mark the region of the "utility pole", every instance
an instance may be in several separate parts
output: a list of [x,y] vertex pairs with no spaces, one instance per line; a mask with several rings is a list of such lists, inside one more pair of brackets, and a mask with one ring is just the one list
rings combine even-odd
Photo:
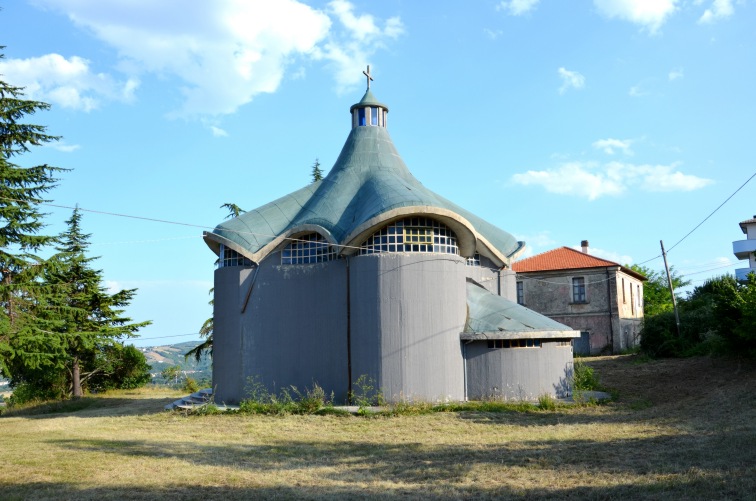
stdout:
[[667,261],[666,253],[664,248],[663,241],[660,240],[661,249],[665,267],[666,273],[668,280],[669,289],[671,294],[673,305],[675,317],[677,334],[679,338],[681,335],[679,315],[674,292],[674,289]]

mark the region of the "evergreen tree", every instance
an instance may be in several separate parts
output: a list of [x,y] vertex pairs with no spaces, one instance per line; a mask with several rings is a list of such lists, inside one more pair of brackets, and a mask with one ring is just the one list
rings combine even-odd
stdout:
[[51,334],[57,334],[62,353],[57,359],[59,369],[64,369],[67,373],[73,398],[82,397],[82,384],[95,375],[107,371],[107,357],[102,357],[102,352],[120,344],[119,340],[133,335],[142,327],[151,322],[131,323],[131,319],[123,316],[123,310],[133,299],[136,289],[123,290],[110,295],[103,285],[102,271],[93,269],[91,264],[96,258],[86,256],[89,236],[81,231],[81,215],[77,207],[67,222],[68,228],[59,238],[58,253],[50,259],[49,264],[45,269],[45,281],[51,291],[39,298],[50,321]]
[[47,134],[45,126],[25,123],[27,116],[49,108],[48,104],[24,98],[23,89],[0,80],[0,374],[8,377],[12,376],[11,366],[30,368],[38,368],[50,364],[54,345],[37,321],[37,297],[42,288],[38,282],[44,261],[34,254],[54,241],[54,237],[41,234],[44,224],[40,204],[49,201],[42,198],[57,183],[56,174],[64,169],[43,165],[23,168],[12,161],[17,156],[29,151],[31,147],[54,141],[59,137]]
[[322,180],[324,176],[323,177],[323,172],[320,168],[319,158],[316,158],[315,162],[312,167],[312,182],[316,182]]

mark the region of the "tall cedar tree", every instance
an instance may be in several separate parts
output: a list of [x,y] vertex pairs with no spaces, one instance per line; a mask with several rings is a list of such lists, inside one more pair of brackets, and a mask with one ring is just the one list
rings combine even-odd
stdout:
[[67,372],[73,397],[82,397],[82,384],[91,377],[104,371],[105,366],[96,362],[106,360],[101,355],[106,350],[119,344],[120,339],[133,336],[140,328],[151,322],[131,323],[131,319],[123,316],[123,310],[133,299],[136,289],[123,290],[110,295],[103,285],[102,271],[93,269],[90,264],[98,258],[86,256],[90,236],[81,231],[81,214],[77,207],[67,222],[68,229],[59,237],[58,253],[51,258],[45,270],[44,277],[52,292],[43,296],[45,310],[51,317],[51,328],[58,334],[64,355],[60,359],[59,368]]
[[31,147],[54,141],[59,137],[47,134],[45,126],[24,123],[27,116],[49,108],[48,104],[24,98],[23,89],[0,80],[0,375],[12,376],[11,365],[18,367],[37,368],[50,364],[56,347],[37,320],[37,296],[41,289],[37,281],[44,261],[34,254],[53,242],[55,237],[40,234],[44,225],[40,204],[49,201],[42,198],[57,183],[56,172],[66,170],[46,165],[23,167],[11,161],[14,157],[29,151]]

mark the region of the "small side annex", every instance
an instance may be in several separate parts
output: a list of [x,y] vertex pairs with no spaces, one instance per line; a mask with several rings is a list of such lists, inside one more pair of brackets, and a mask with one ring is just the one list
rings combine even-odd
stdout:
[[315,383],[344,403],[361,375],[372,379],[388,400],[460,401],[488,397],[530,399],[546,394],[559,397],[569,394],[572,365],[571,339],[579,336],[579,332],[516,304],[512,261],[524,248],[523,242],[424,187],[410,173],[395,148],[386,128],[388,107],[375,99],[369,87],[361,101],[350,108],[351,131],[336,162],[325,178],[219,225],[204,238],[219,258],[215,275],[213,381],[216,402],[237,403],[244,398],[251,379],[274,392],[286,387],[309,388]]

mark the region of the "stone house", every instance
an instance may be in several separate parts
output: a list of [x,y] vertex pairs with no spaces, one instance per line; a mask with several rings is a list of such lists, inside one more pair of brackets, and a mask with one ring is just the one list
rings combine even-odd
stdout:
[[581,337],[572,342],[576,354],[620,353],[638,345],[643,315],[643,282],[647,280],[644,276],[618,263],[590,255],[587,241],[582,241],[582,252],[565,246],[514,262],[512,268],[517,273],[516,292],[518,303],[580,331]]

